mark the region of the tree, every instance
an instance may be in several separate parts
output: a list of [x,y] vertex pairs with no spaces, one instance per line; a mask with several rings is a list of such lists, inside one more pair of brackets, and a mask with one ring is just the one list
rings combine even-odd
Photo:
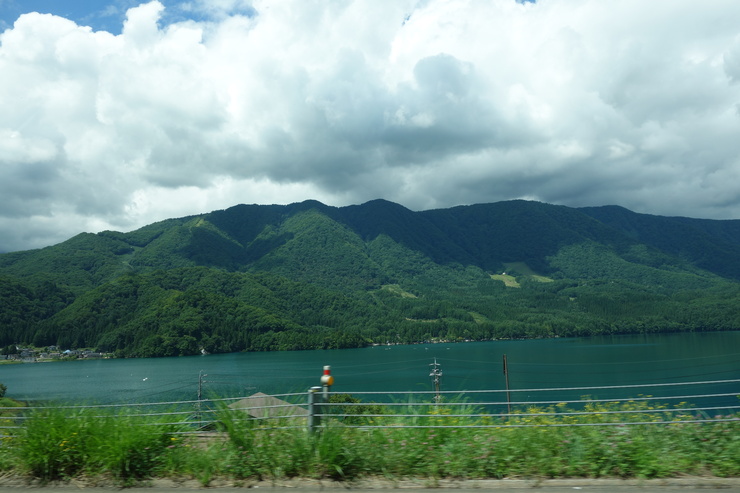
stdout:
[[387,414],[387,412],[382,406],[372,403],[363,405],[361,400],[354,397],[349,394],[330,394],[328,402],[336,405],[329,408],[328,414],[334,414],[343,415],[340,419],[346,424],[366,424],[372,421],[372,418],[361,418],[360,415],[368,415]]
[[0,354],[4,355],[8,355],[17,354],[19,352],[15,344],[11,344],[6,347],[1,350],[0,349]]

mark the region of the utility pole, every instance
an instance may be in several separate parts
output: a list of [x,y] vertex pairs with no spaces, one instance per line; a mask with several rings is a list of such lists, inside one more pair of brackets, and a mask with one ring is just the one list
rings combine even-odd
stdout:
[[440,390],[440,380],[443,372],[439,368],[440,364],[437,361],[435,356],[434,363],[429,365],[432,369],[430,375],[431,379],[432,378],[435,389],[435,396],[434,400],[437,404],[441,401]]
[[511,414],[511,402],[509,384],[509,377],[507,357],[505,353],[503,356],[503,371],[505,378],[507,401],[508,414]]
[[207,374],[204,374],[202,369],[199,372],[198,388],[197,399],[197,419],[202,427],[201,405],[202,397],[202,391],[203,377],[207,376]]
[[199,373],[198,387],[198,391],[197,400],[201,402],[202,396],[202,391],[203,377],[207,376],[207,374],[204,374],[202,369]]

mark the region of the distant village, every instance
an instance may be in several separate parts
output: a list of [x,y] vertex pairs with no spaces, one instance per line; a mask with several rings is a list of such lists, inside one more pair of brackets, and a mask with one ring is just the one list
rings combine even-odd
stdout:
[[64,350],[56,346],[49,346],[45,348],[24,347],[17,345],[11,345],[0,350],[0,361],[29,363],[78,359],[94,359],[109,358],[113,357],[112,353],[102,353],[84,349],[68,349]]

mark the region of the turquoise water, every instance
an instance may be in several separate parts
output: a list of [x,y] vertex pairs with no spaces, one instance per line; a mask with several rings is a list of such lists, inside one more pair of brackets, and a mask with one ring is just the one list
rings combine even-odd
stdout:
[[[340,393],[431,391],[430,365],[436,359],[442,371],[441,386],[442,391],[479,390],[497,390],[492,394],[481,394],[479,401],[506,401],[502,357],[507,354],[512,401],[579,399],[583,395],[612,399],[641,395],[668,396],[740,392],[738,383],[712,384],[670,387],[557,391],[540,392],[526,389],[545,389],[600,386],[619,386],[740,379],[740,332],[727,332],[649,335],[394,346],[342,350],[227,354],[172,358],[76,361],[0,366],[0,381],[8,387],[7,396],[22,400],[66,400],[101,403],[158,402],[196,399],[200,382],[204,396],[236,397],[261,392],[276,394],[306,391],[310,386],[319,385],[324,365],[331,365],[335,383],[332,390]],[[736,396],[715,399],[725,405],[738,405]],[[374,400],[373,395],[362,400]]]

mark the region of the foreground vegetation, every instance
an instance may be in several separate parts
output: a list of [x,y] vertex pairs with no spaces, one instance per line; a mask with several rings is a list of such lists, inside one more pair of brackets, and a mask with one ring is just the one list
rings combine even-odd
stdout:
[[[236,481],[281,479],[297,477],[349,480],[378,476],[392,479],[415,478],[435,479],[619,477],[658,478],[686,475],[740,476],[740,421],[725,421],[740,415],[719,417],[704,423],[692,423],[692,414],[671,414],[670,420],[684,420],[673,424],[635,424],[661,420],[669,416],[643,403],[629,403],[586,407],[587,414],[568,414],[563,404],[549,409],[529,409],[510,419],[477,416],[465,408],[416,415],[402,422],[416,428],[402,428],[400,416],[354,416],[355,427],[332,420],[321,430],[310,435],[303,427],[262,428],[253,420],[243,420],[244,412],[221,409],[216,416],[221,431],[209,439],[181,433],[182,425],[172,424],[173,416],[143,418],[130,410],[104,412],[100,409],[51,408],[36,410],[13,435],[3,439],[0,448],[0,473],[44,481],[85,478],[129,485],[152,477],[191,478],[206,486],[216,479]],[[617,426],[600,426],[612,418],[627,423]],[[5,424],[12,421],[6,410]],[[381,422],[388,427],[371,428]]]

